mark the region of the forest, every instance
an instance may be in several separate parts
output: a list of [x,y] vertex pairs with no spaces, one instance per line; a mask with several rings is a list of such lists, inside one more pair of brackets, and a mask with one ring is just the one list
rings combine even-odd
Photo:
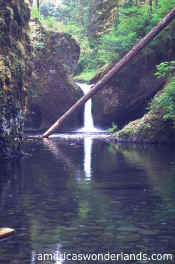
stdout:
[[[60,2],[54,1],[37,1],[33,3],[32,12],[32,17],[37,19],[49,30],[62,32],[70,34],[77,42],[80,47],[80,56],[74,77],[76,80],[94,83],[106,73],[135,45],[156,25],[167,15],[174,6],[175,2],[173,0],[167,1],[163,0],[138,1],[131,0],[121,1],[68,1],[64,0]],[[156,88],[145,96],[144,109],[137,109],[138,113],[128,118],[128,120],[123,121],[119,118],[109,117],[108,127],[113,123],[111,130],[115,131],[118,126],[121,128],[125,122],[131,121],[140,117],[149,110],[152,113],[161,113],[161,119],[174,123],[175,113],[175,104],[174,97],[175,93],[174,82],[174,72],[175,66],[173,46],[174,46],[174,21],[169,26],[156,37],[143,51],[135,60],[136,62],[140,57],[144,58],[145,70],[145,74],[141,73],[140,78],[136,78],[134,82],[144,82],[145,75],[152,69],[152,73],[166,86],[161,95],[151,99],[160,88]],[[154,80],[148,84],[154,86],[153,82],[157,82]],[[153,121],[149,121],[151,127]],[[126,131],[130,133],[130,127]],[[149,86],[145,88],[151,90]],[[150,60],[151,55],[154,59]],[[139,61],[136,67],[139,67]]]
[[99,263],[161,263],[174,263],[175,251],[175,201],[174,197],[175,181],[175,51],[175,0],[8,0],[4,1],[0,0],[0,264],[26,264],[53,263],[58,264]]
[[[72,35],[79,43],[81,50],[81,54],[76,75],[78,75],[80,79],[88,81],[91,79],[100,68],[107,64],[113,63],[117,61],[125,54],[143,37],[173,8],[175,4],[173,0],[167,1],[163,0],[141,1],[130,0],[122,1],[104,1],[70,1],[62,0],[61,4],[59,4],[55,1],[39,1],[39,14],[36,6],[33,7],[32,12],[33,17],[39,17],[41,22],[51,30],[58,30]],[[155,40],[151,44],[145,51],[145,53],[149,53],[153,52],[157,49],[163,53],[164,42],[169,41],[169,47],[174,40],[172,32],[167,29],[166,32],[164,32]]]

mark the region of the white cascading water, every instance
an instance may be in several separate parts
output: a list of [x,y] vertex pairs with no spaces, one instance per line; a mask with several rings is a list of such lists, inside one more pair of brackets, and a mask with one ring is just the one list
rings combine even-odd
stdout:
[[[99,132],[100,130],[99,131],[96,127],[95,129],[92,113],[92,100],[90,99],[85,103],[84,110],[84,127],[79,130],[79,132],[90,133]],[[89,136],[85,137],[84,138],[84,171],[86,179],[86,180],[90,180],[91,178],[91,164],[92,158],[91,160],[92,146],[93,142],[91,137]],[[84,94],[85,94],[90,90],[91,86],[87,84],[83,83],[78,83]]]
[[[84,110],[84,127],[80,130],[78,131],[87,132],[85,133],[92,132],[99,132],[101,131],[96,128],[95,129],[92,113],[92,100],[90,99],[85,103]],[[78,84],[82,90],[85,95],[90,89],[91,87],[92,86],[85,83],[78,83]]]
[[92,145],[93,143],[92,138],[88,137],[85,137],[84,140],[84,169],[86,180],[90,180],[91,178],[91,164],[92,160],[91,156],[92,150]]
[[[94,130],[94,123],[92,115],[92,101],[90,98],[86,103],[84,107],[85,107],[84,110],[84,131],[90,132]],[[85,95],[86,92],[87,93],[90,87],[86,84],[84,84],[82,85],[82,89]]]

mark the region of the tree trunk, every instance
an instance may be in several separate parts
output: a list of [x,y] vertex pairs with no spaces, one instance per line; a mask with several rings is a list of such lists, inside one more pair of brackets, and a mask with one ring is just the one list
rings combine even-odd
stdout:
[[152,12],[152,0],[149,0],[150,12],[151,14]]
[[39,12],[40,6],[40,2],[41,1],[37,0],[37,8]]
[[66,118],[68,118],[76,109],[84,104],[89,99],[96,94],[99,89],[100,89],[116,74],[133,58],[151,41],[154,37],[158,35],[158,33],[170,23],[175,17],[175,8],[173,9],[172,9],[170,13],[156,26],[143,38],[117,63],[108,73],[104,75],[102,79],[98,81],[96,85],[85,95],[81,98],[66,112],[44,133],[42,137],[47,137],[57,129],[59,129],[62,124]]
[[157,10],[159,6],[159,4],[158,0],[155,0],[155,6]]

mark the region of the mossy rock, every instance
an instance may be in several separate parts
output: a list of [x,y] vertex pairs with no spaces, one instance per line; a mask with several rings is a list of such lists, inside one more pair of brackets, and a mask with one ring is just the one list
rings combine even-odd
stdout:
[[10,22],[10,35],[17,41],[19,38],[19,28],[18,23],[14,20]]
[[12,1],[3,1],[1,7],[0,30],[0,147],[0,158],[11,158],[17,155],[19,151],[23,133],[23,117],[22,112],[24,104],[26,91],[26,87],[29,87],[31,70],[30,67],[30,42],[26,35],[30,15],[30,11],[27,3],[24,0]]
[[[32,62],[33,64],[32,85],[32,89],[30,89],[30,97],[28,101],[28,110],[26,114],[25,125],[25,130],[42,130],[46,129],[53,124],[57,118],[70,108],[82,95],[80,88],[73,82],[72,76],[77,64],[80,53],[80,49],[77,43],[70,35],[58,32],[47,31],[40,23],[37,19],[31,22],[32,29],[31,36],[33,47],[33,58]],[[72,115],[71,119],[65,122],[62,129],[74,129],[82,126],[82,109],[81,109]],[[39,118],[37,119],[37,114]]]
[[164,120],[163,117],[163,113],[150,111],[150,112],[146,114],[141,118],[137,120],[131,122],[122,129],[114,134],[114,138],[119,142],[125,142],[144,143],[175,143],[175,128],[173,127],[173,123],[169,120]]

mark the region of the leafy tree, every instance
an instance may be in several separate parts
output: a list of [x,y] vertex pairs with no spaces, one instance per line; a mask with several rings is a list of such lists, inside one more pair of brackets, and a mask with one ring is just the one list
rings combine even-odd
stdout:
[[[40,6],[40,14],[44,17],[45,23],[49,28],[55,30],[56,28],[62,31],[70,34],[76,39],[80,46],[81,50],[81,54],[79,63],[78,74],[82,71],[88,73],[89,71],[94,72],[102,66],[109,63],[117,61],[126,53],[168,13],[175,6],[175,0],[160,0],[112,0],[108,1],[100,0],[62,0],[62,5],[56,5],[55,1],[49,0],[36,0]],[[175,28],[172,24],[152,42],[146,50],[149,52],[158,52],[160,57],[165,53],[165,46],[167,49],[167,55],[175,40]],[[95,38],[90,37],[90,31],[94,31],[94,33]]]
[[45,3],[45,2],[41,5],[40,9],[40,13],[44,16],[42,17],[46,18],[50,16],[54,16],[57,20],[58,18],[59,12],[59,8],[53,3]]
[[[167,1],[163,0],[159,3],[159,8],[156,3],[151,5],[152,13],[150,13],[150,6],[146,3],[138,6],[138,1],[125,1],[123,5],[121,5],[119,15],[119,23],[115,21],[114,22],[109,33],[102,36],[99,43],[99,51],[98,56],[104,64],[109,62],[118,60],[125,54],[161,20],[174,6],[175,0],[170,0],[167,5]],[[167,30],[160,34],[148,47],[154,51],[159,47],[159,53],[164,53],[165,47],[172,47],[175,40],[174,36],[174,28],[171,24],[167,29]]]
[[167,62],[163,62],[158,65],[157,66],[157,70],[158,70],[155,74],[158,78],[167,79],[171,77],[175,74],[175,61],[165,61]]
[[159,78],[161,78],[167,80],[167,83],[165,88],[161,94],[153,99],[151,104],[150,109],[154,111],[160,111],[160,109],[163,109],[164,115],[163,113],[163,118],[165,119],[169,119],[173,120],[175,126],[175,61],[170,61],[168,62],[164,62],[158,65],[157,68],[158,71],[154,74]]

